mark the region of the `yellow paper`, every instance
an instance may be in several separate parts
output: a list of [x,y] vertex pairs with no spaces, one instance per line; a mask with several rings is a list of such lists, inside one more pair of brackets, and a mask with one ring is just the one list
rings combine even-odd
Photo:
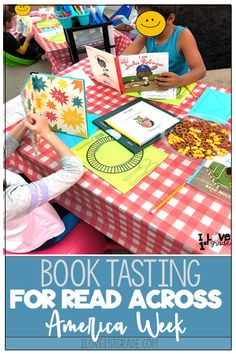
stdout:
[[84,166],[109,183],[122,193],[126,193],[143,178],[151,172],[151,171],[168,157],[167,153],[152,146],[150,146],[135,154],[131,152],[108,135],[102,131],[98,131],[88,139],[85,140],[71,149],[76,156],[82,159]]

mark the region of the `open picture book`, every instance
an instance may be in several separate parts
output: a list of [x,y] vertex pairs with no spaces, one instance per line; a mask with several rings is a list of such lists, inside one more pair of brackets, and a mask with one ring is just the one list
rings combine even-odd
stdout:
[[155,78],[163,72],[169,71],[169,57],[167,52],[155,53],[143,53],[135,55],[122,55],[118,57],[112,54],[90,46],[85,46],[95,80],[111,87],[122,93],[142,91],[151,91],[157,89],[155,82]]
[[[143,99],[137,99],[121,107],[94,121],[94,123],[123,144],[122,141],[121,136],[125,136],[132,142],[141,147],[146,147],[148,142],[153,142],[157,140],[169,129],[179,122],[178,118],[172,114],[158,107],[154,104],[147,102]],[[106,124],[101,124],[101,121]]]
[[80,79],[63,76],[58,76],[45,73],[31,73],[24,86],[21,94],[24,107],[27,112],[45,116],[47,117],[50,127],[53,131],[60,132],[82,137],[87,138],[88,134],[86,110],[85,89],[84,79]]

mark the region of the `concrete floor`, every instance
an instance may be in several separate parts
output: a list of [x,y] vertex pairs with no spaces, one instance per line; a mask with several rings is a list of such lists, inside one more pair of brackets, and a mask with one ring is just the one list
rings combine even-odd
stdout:
[[[30,72],[34,71],[39,72],[44,72],[51,73],[51,64],[47,61],[40,60],[34,64],[30,66],[26,66],[8,67],[4,68],[4,74],[5,81],[4,79],[5,84],[4,101],[5,102],[16,96],[20,94],[22,88]],[[218,85],[227,88],[231,88],[231,69],[222,69],[218,70],[213,70],[207,71],[206,77],[200,81]]]
[[35,72],[42,72],[51,73],[51,64],[47,61],[40,60],[35,63],[29,66],[24,66],[24,65],[13,67],[3,67],[4,73],[4,81],[5,85],[4,86],[5,90],[4,95],[4,102],[5,102],[18,95],[19,95],[27,78],[32,71]]

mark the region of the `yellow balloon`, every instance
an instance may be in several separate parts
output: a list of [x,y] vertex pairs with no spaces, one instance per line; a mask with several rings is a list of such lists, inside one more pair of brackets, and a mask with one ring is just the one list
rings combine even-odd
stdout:
[[143,35],[148,37],[152,37],[156,36],[160,34],[164,31],[166,24],[166,22],[163,16],[159,13],[155,11],[145,11],[138,16],[136,22],[136,29]]

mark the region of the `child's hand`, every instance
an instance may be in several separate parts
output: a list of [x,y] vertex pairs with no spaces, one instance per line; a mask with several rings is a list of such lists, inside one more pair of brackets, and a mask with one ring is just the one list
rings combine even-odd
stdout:
[[172,72],[164,72],[156,77],[155,82],[157,86],[158,89],[166,90],[167,89],[178,87],[180,86],[180,77],[176,74]]
[[28,114],[27,120],[25,122],[25,126],[33,132],[33,133],[38,134],[43,138],[45,138],[52,133],[49,127],[48,122],[46,117],[37,115],[38,114]]
[[19,41],[22,37],[23,39],[23,34],[22,33],[18,33],[16,37],[16,39]]

